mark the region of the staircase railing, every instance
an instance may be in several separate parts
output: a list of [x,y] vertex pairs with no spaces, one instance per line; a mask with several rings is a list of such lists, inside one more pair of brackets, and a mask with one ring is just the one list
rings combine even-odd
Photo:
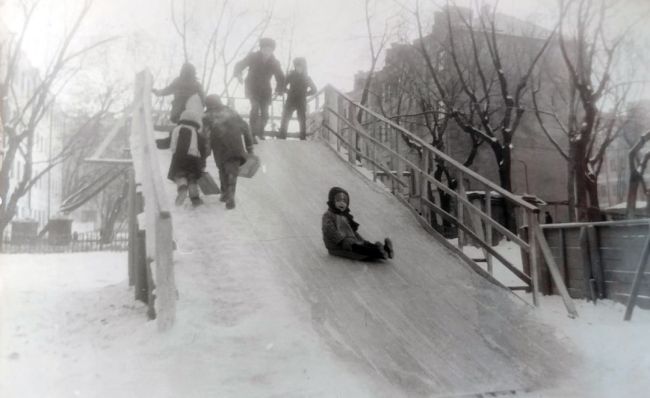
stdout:
[[[130,205],[130,230],[145,230],[145,247],[147,271],[146,292],[149,296],[146,301],[150,308],[150,316],[156,316],[159,330],[167,330],[174,324],[177,293],[175,283],[173,264],[173,243],[171,214],[169,200],[165,191],[163,177],[158,160],[155,142],[151,102],[152,75],[146,70],[136,74],[134,102],[132,108],[130,145],[134,171],[134,183],[130,191],[130,196],[136,197],[136,190],[141,193],[144,207],[144,217],[136,217],[138,206]],[[136,220],[138,225],[132,225]]]
[[[458,245],[452,248],[461,253],[467,237],[479,245],[485,254],[488,274],[493,274],[492,260],[496,259],[524,283],[524,288],[532,290],[533,305],[539,305],[539,253],[544,256],[571,316],[577,316],[576,311],[558,271],[549,249],[538,222],[539,208],[510,192],[470,169],[401,126],[355,101],[332,86],[327,86],[309,101],[313,109],[310,113],[310,131],[318,135],[338,154],[354,166],[362,165],[371,171],[373,180],[377,180],[380,175],[386,176],[390,181],[387,188],[399,199],[414,211],[420,221],[430,232],[437,234],[430,225],[431,215],[447,220],[458,228]],[[492,214],[491,199],[496,196],[503,198],[506,207],[528,226],[528,238],[517,235],[497,221]],[[520,247],[523,258],[530,266],[530,275],[519,269],[492,247],[493,231],[497,231]],[[434,166],[442,162],[455,178],[456,184],[455,190],[434,176]],[[446,210],[434,200],[434,190],[450,196],[456,204],[455,212]],[[468,199],[466,190],[470,188],[485,191],[485,210]],[[475,263],[473,267],[481,272],[481,268]],[[523,289],[519,286],[512,289]]]

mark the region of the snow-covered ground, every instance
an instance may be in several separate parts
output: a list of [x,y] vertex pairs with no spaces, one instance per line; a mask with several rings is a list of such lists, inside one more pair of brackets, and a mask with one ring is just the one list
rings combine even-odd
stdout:
[[[305,332],[287,327],[285,341],[243,341],[249,337],[264,334],[260,327],[265,321],[283,322],[282,319],[265,319],[283,313],[259,314],[259,322],[237,313],[238,309],[250,312],[243,289],[241,297],[232,297],[234,289],[227,298],[243,303],[233,307],[230,316],[236,324],[207,332],[196,329],[200,322],[182,321],[169,333],[158,333],[154,322],[147,321],[145,306],[133,300],[133,291],[127,284],[126,253],[77,253],[40,255],[0,255],[0,397],[109,397],[153,396],[158,397],[339,396],[343,397],[374,396],[351,380],[325,366],[304,360],[314,358],[288,343]],[[650,341],[647,337],[650,329],[650,312],[637,309],[631,322],[622,322],[624,306],[605,300],[594,304],[576,300],[579,318],[569,319],[559,297],[543,297],[538,314],[540,320],[556,327],[556,336],[573,344],[585,360],[567,384],[527,394],[532,397],[646,397],[650,388]],[[269,366],[275,363],[277,372],[287,372],[288,383],[279,388],[259,373],[259,357]],[[289,382],[304,370],[305,378],[316,378],[321,389],[290,389]],[[265,352],[244,348],[251,343]]]

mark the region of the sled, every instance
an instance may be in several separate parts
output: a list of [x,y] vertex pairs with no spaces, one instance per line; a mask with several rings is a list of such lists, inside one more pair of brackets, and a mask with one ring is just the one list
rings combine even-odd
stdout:
[[221,192],[219,187],[213,178],[209,173],[204,171],[201,176],[197,181],[200,188],[204,195],[213,195],[220,194]]
[[252,178],[255,174],[259,168],[261,163],[259,157],[255,155],[248,155],[245,163],[240,166],[238,175],[241,177]]

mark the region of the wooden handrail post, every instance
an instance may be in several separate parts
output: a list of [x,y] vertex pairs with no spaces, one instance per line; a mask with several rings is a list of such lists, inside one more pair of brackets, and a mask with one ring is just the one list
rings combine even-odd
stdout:
[[532,211],[526,211],[528,227],[528,239],[530,247],[529,256],[529,262],[531,269],[531,287],[533,302],[534,306],[539,306],[539,275],[538,252],[537,236],[535,232],[537,225],[537,217]]
[[[487,216],[491,218],[492,216],[492,191],[488,188],[485,194],[485,206]],[[486,230],[486,240],[488,245],[492,246],[492,242],[493,238],[492,233],[492,227],[490,223],[484,223]],[[486,255],[487,269],[490,275],[494,274],[493,273],[493,266],[492,257],[489,251]]]
[[[466,194],[464,182],[464,178],[462,170],[458,169],[456,175],[457,180],[458,194],[461,198],[466,198]],[[464,209],[463,202],[459,200],[457,203],[457,208],[458,222],[464,225]],[[465,243],[465,237],[463,232],[458,228],[458,246],[461,251]]]

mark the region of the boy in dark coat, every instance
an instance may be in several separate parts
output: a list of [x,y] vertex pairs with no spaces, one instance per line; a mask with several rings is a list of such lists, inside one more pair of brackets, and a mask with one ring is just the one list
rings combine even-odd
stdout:
[[[212,149],[216,165],[218,167],[221,187],[221,201],[226,202],[226,209],[233,209],[235,205],[235,189],[240,166],[246,162],[247,154],[253,154],[252,140],[247,123],[243,120],[239,114],[221,103],[219,96],[213,94],[206,97],[206,112],[204,118],[204,124],[210,138],[210,145]],[[246,147],[242,142],[243,135]]]
[[251,105],[250,116],[249,120],[253,136],[264,140],[264,128],[267,123],[269,115],[269,108],[272,98],[271,77],[274,76],[276,84],[276,94],[281,94],[284,86],[284,81],[285,77],[278,60],[274,57],[273,53],[275,49],[275,40],[268,38],[261,38],[259,42],[260,51],[250,53],[242,60],[237,63],[234,68],[234,76],[242,82],[242,73],[245,68],[249,69],[244,83],[246,96],[249,100]]
[[349,206],[349,194],[343,189],[339,187],[334,187],[330,189],[328,196],[328,210],[322,215],[322,226],[323,240],[328,252],[332,255],[358,260],[375,260],[380,259],[393,258],[393,247],[390,239],[386,238],[383,244],[380,242],[372,243],[363,239],[363,237],[357,232],[359,225],[350,213]]
[[299,120],[300,132],[300,140],[306,140],[306,110],[307,106],[306,97],[317,93],[317,88],[312,80],[307,73],[307,64],[305,58],[300,57],[293,60],[294,68],[287,76],[285,87],[285,91],[288,86],[287,97],[284,107],[279,135],[279,138],[286,139],[288,123],[294,111],[296,111]]
[[[161,90],[153,89],[152,91],[155,95],[160,96],[174,95],[172,102],[172,109],[170,115],[170,121],[174,123],[178,123],[182,112],[185,110],[188,99],[194,95],[198,95],[202,105],[205,101],[205,95],[202,87],[197,79],[195,67],[190,63],[185,63],[182,67],[179,76],[173,80],[171,84]],[[199,110],[192,109],[194,112]]]
[[181,114],[179,123],[174,129],[171,134],[170,141],[170,148],[172,152],[172,158],[168,174],[168,178],[176,183],[178,192],[176,200],[176,205],[182,205],[189,192],[189,194],[192,204],[196,206],[203,203],[199,196],[199,192],[197,181],[200,177],[205,167],[205,160],[209,153],[207,147],[206,138],[200,133],[201,123],[201,116],[194,112],[187,110]]

